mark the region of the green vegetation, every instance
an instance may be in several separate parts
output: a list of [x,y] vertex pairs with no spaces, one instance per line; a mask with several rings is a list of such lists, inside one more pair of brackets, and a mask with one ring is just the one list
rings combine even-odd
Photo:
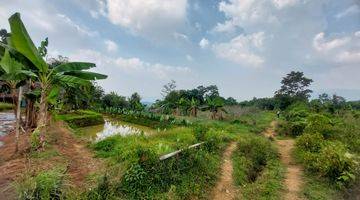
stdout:
[[[278,119],[277,132],[283,137],[296,138],[296,148],[293,155],[306,171],[302,195],[309,199],[340,199],[359,188],[360,162],[360,101],[347,102],[342,96],[322,94],[316,99],[309,100],[312,91],[308,88],[313,80],[305,77],[303,72],[292,71],[283,78],[281,88],[271,97],[238,102],[234,98],[221,96],[217,85],[201,86],[191,89],[177,89],[175,80],[165,84],[162,93],[162,97],[149,107],[141,103],[141,96],[135,92],[129,97],[122,96],[114,92],[107,93],[93,81],[105,79],[106,75],[85,71],[95,67],[94,63],[80,62],[70,62],[67,57],[48,58],[47,51],[48,39],[43,40],[39,47],[35,46],[20,18],[20,13],[16,13],[9,18],[11,33],[1,30],[0,55],[0,91],[11,96],[12,104],[0,103],[0,111],[13,109],[16,116],[15,153],[18,153],[20,130],[28,133],[20,137],[31,143],[25,147],[29,150],[11,157],[38,161],[40,164],[29,165],[32,169],[14,183],[19,199],[203,199],[210,198],[211,190],[219,177],[223,151],[230,142],[237,142],[237,148],[232,155],[235,184],[241,191],[237,198],[246,199],[282,199],[284,168],[279,160],[278,150],[273,142],[260,135],[274,119],[276,112]],[[138,134],[123,136],[119,135],[93,140],[85,147],[80,141],[87,133],[78,134],[76,140],[68,134],[62,138],[61,131],[49,128],[48,112],[52,114],[52,119],[65,121],[73,129],[105,123],[102,115],[109,115],[115,119],[157,129],[154,134],[145,135],[140,130]],[[79,173],[81,167],[78,160],[83,155],[71,156],[69,152],[83,154],[90,160],[95,158],[105,163],[101,172],[94,173],[90,168]],[[65,167],[41,171],[39,166],[55,157],[60,159],[54,162],[58,164],[67,161],[71,164]],[[89,176],[93,174],[93,184],[88,185],[74,181],[76,187],[71,187],[67,176]],[[49,139],[52,132],[59,133],[53,141]],[[25,109],[20,110],[22,102],[25,102]],[[72,177],[75,181],[84,177]],[[172,156],[164,158],[170,152]],[[67,140],[60,144],[61,139]]]
[[251,134],[247,134],[240,138],[238,142],[238,147],[233,156],[234,168],[234,176],[236,185],[240,186],[241,194],[240,199],[280,199],[280,192],[282,188],[282,181],[284,170],[278,159],[277,151],[268,139]]
[[14,106],[12,104],[0,102],[0,111],[10,110],[13,109]]
[[19,196],[18,195],[18,199],[22,200],[33,199],[38,199],[42,200],[49,199],[64,199],[66,196],[67,185],[65,182],[65,175],[63,169],[58,168],[53,170],[48,171],[44,171],[32,177],[30,174],[25,174],[20,180],[15,183],[15,187]]
[[[174,196],[182,197],[193,196],[204,197],[204,188],[210,188],[215,182],[220,161],[221,150],[229,139],[223,132],[213,129],[209,130],[202,126],[194,131],[190,128],[175,128],[149,137],[141,136],[115,136],[100,141],[93,146],[98,156],[112,159],[114,164],[121,164],[125,169],[122,180],[110,187],[118,187],[118,196],[124,195],[129,198],[149,198],[160,197],[164,198],[172,191]],[[159,160],[160,156],[174,151],[180,149],[185,149],[189,146],[199,142],[205,142],[205,144],[193,149],[184,150],[180,155],[164,160]],[[201,137],[197,136],[201,131],[204,135]]]
[[58,120],[62,120],[66,122],[70,127],[75,128],[88,126],[101,124],[104,123],[104,120],[102,115],[98,113],[92,111],[84,110],[79,110],[71,112],[64,114],[54,114],[54,118]]

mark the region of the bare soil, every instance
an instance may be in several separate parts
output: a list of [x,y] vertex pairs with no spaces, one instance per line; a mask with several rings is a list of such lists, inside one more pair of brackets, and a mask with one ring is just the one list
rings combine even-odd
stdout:
[[294,139],[289,139],[279,140],[275,139],[275,138],[276,134],[275,129],[276,125],[276,121],[273,121],[268,129],[263,133],[266,137],[274,139],[277,146],[280,154],[280,159],[286,168],[287,172],[286,171],[285,177],[284,184],[286,188],[283,195],[285,200],[301,200],[300,194],[303,184],[304,184],[303,179],[303,170],[301,166],[295,163],[294,159],[292,158],[292,154],[294,147],[295,142]]
[[223,155],[223,163],[221,167],[221,175],[212,193],[212,199],[215,200],[231,200],[236,198],[237,192],[236,188],[233,183],[233,167],[232,160],[231,158],[232,154],[236,148],[236,142],[232,142],[226,149]]
[[52,169],[57,166],[66,166],[70,181],[73,186],[80,188],[85,184],[87,176],[92,173],[98,172],[104,164],[102,160],[94,158],[93,153],[86,147],[86,143],[79,140],[73,136],[63,123],[59,122],[53,122],[48,129],[48,139],[51,140],[49,145],[57,151],[60,155],[45,159],[33,158],[30,157],[30,153],[29,134],[21,134],[20,139],[20,152],[15,154],[14,151],[15,150],[14,133],[10,133],[0,139],[5,144],[0,149],[0,200],[5,199],[16,199],[16,194],[13,187],[13,182],[17,180],[26,173],[35,174],[40,171]]

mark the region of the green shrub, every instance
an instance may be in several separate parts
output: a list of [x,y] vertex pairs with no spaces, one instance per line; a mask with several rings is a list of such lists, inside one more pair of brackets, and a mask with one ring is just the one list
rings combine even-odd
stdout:
[[248,160],[246,168],[247,180],[250,182],[255,181],[257,177],[269,160],[274,159],[278,156],[277,155],[276,151],[272,146],[270,142],[264,138],[260,137],[248,136],[250,137],[244,137],[239,139],[238,148],[236,152],[235,151],[235,156],[247,158],[245,159]]
[[233,153],[233,163],[234,169],[233,176],[235,180],[235,184],[241,186],[241,193],[239,197],[241,199],[280,199],[280,197],[282,186],[282,181],[284,170],[278,158],[277,151],[272,145],[270,141],[263,137],[249,134],[239,139],[237,150]]
[[70,127],[75,128],[89,126],[101,124],[105,123],[104,122],[103,116],[100,114],[92,111],[80,110],[78,111],[77,111],[65,114],[57,115],[55,115],[55,118],[67,122]]
[[104,200],[117,199],[116,196],[116,192],[114,187],[110,182],[108,175],[104,175],[100,180],[97,186],[96,187],[91,189],[87,192],[85,194],[83,199],[92,200]]
[[[109,181],[111,188],[116,188],[116,196],[122,196],[127,199],[143,199],[166,198],[170,193],[174,196],[181,198],[192,196],[200,197],[204,195],[204,188],[208,188],[212,186],[216,180],[220,158],[220,152],[228,138],[227,133],[215,130],[203,131],[201,138],[205,140],[205,144],[191,149],[184,148],[199,141],[196,137],[194,130],[190,128],[181,127],[160,132],[155,135],[146,137],[138,136],[113,136],[97,142],[93,146],[98,156],[111,158],[111,160],[124,166],[124,174],[120,180],[114,181]],[[181,153],[173,157],[160,161],[159,156],[179,149],[184,149]]]
[[40,133],[39,129],[35,129],[31,134],[30,138],[30,142],[31,148],[32,150],[36,150],[40,148],[41,144],[40,137]]
[[297,148],[304,151],[315,152],[319,152],[321,148],[325,141],[323,136],[319,133],[304,133],[304,134],[298,137],[296,141]]
[[319,152],[317,163],[318,169],[321,175],[328,177],[339,182],[347,183],[353,181],[355,174],[355,164],[353,156],[348,152],[346,148],[342,143],[338,142],[328,142],[326,146]]
[[304,130],[304,132],[312,133],[316,132],[322,134],[325,138],[329,138],[332,134],[333,135],[335,130],[334,129],[331,120],[327,117],[323,115],[319,114],[313,114],[307,117],[307,124]]
[[15,182],[15,187],[18,194],[18,198],[26,200],[31,199],[47,200],[50,199],[63,199],[66,195],[66,188],[64,182],[64,175],[63,170],[57,169],[54,170],[46,171],[38,173],[35,177],[27,175],[23,179]]

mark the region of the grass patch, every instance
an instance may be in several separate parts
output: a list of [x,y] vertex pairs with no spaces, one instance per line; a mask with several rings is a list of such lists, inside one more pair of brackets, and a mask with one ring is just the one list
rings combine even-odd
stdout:
[[66,190],[68,189],[65,183],[66,179],[65,174],[64,175],[65,170],[61,168],[51,170],[47,171],[43,171],[33,176],[29,173],[24,174],[20,179],[16,181],[14,185],[16,189],[18,195],[18,199],[22,200],[31,199],[64,199],[67,195]]
[[88,126],[101,124],[104,123],[104,120],[102,115],[98,113],[92,111],[84,110],[77,110],[79,111],[74,111],[69,113],[63,114],[55,114],[54,117],[57,120],[62,120],[68,123],[68,124],[71,128],[75,128]]
[[305,182],[304,187],[301,193],[304,198],[311,200],[340,200],[344,199],[341,193],[335,185],[327,180],[323,178],[319,178],[315,176],[310,174],[306,174],[305,177]]
[[[203,135],[199,138],[195,133],[200,131],[191,129],[193,128],[180,127],[161,132],[159,134],[147,137],[143,136],[115,136],[102,140],[92,146],[99,157],[104,157],[110,159],[113,163],[122,165],[125,170],[116,181],[108,180],[109,191],[116,191],[115,196],[122,196],[129,199],[166,199],[170,196],[181,199],[191,197],[206,198],[206,193],[203,191],[209,190],[214,185],[217,178],[220,164],[222,151],[230,139],[226,133],[213,129],[204,128]],[[201,141],[205,141],[205,144],[193,149],[185,150],[180,154],[174,157],[162,161],[158,160],[161,155],[185,148]],[[95,193],[101,193],[100,191]]]
[[233,155],[234,175],[235,184],[241,187],[241,195],[237,198],[244,199],[280,199],[280,194],[282,187],[282,183],[284,171],[284,168],[281,164],[278,158],[277,151],[270,141],[265,138],[251,134],[246,134],[239,140],[237,149]]
[[10,110],[14,108],[13,104],[0,102],[0,111]]

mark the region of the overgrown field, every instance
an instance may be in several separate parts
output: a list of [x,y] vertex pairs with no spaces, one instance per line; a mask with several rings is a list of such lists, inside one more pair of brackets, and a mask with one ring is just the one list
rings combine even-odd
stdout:
[[[294,104],[285,111],[282,122],[280,123],[278,131],[282,134],[294,136],[298,136],[296,142],[296,150],[295,155],[298,160],[305,168],[307,172],[309,181],[304,190],[304,195],[310,199],[338,199],[340,195],[347,197],[352,189],[360,186],[355,182],[359,177],[360,129],[360,120],[358,111],[351,111],[351,110],[334,113],[326,111],[316,111],[306,104]],[[334,190],[337,191],[334,195]]]
[[[130,199],[191,199],[196,198],[207,199],[219,176],[219,172],[222,161],[222,152],[230,141],[238,141],[239,147],[234,156],[235,166],[235,172],[234,177],[238,186],[247,192],[242,196],[250,198],[254,196],[254,192],[261,195],[271,191],[268,196],[275,194],[281,189],[278,185],[278,181],[281,180],[282,169],[277,158],[276,150],[272,146],[270,141],[258,134],[268,126],[275,115],[269,112],[246,113],[235,120],[224,121],[204,120],[194,120],[186,126],[181,126],[168,123],[167,128],[152,136],[138,135],[122,136],[116,135],[94,143],[89,146],[94,152],[96,157],[102,158],[107,161],[107,166],[100,175],[92,177],[94,184],[88,189],[68,187],[68,180],[66,174],[66,170],[62,169],[41,172],[34,176],[30,176],[16,187],[22,199],[37,196],[45,199],[51,196],[62,198],[89,199],[115,199],[119,198]],[[88,114],[88,112],[83,112],[63,115],[58,115],[57,119],[69,120],[67,119],[79,119],[78,115]],[[161,156],[180,149],[184,149],[181,153],[164,160],[159,160]],[[202,142],[200,146],[190,149],[186,147]],[[251,154],[245,153],[251,150]]]

